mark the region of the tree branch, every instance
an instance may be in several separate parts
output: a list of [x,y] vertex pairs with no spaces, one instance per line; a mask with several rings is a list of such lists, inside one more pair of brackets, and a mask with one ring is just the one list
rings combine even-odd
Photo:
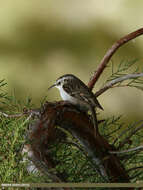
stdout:
[[40,114],[39,110],[35,109],[31,109],[31,110],[24,109],[22,113],[12,114],[8,114],[4,112],[1,112],[0,110],[0,115],[2,115],[7,118],[18,118],[26,115],[30,116],[27,118],[31,117],[30,118],[35,115],[35,116],[39,116]]
[[95,84],[104,70],[110,60],[113,55],[117,50],[118,49],[123,45],[129,41],[143,34],[143,28],[137,30],[136,31],[129,34],[120,39],[112,45],[112,47],[108,50],[103,58],[100,63],[97,69],[97,70],[93,76],[90,80],[88,84],[88,87],[92,90]]
[[134,73],[132,74],[128,74],[121,77],[115,79],[111,81],[106,84],[105,85],[105,86],[95,93],[96,98],[97,97],[106,91],[110,88],[111,88],[116,84],[122,82],[126,80],[140,78],[138,77],[143,77],[143,73],[139,73],[135,74]]
[[12,114],[10,115],[0,111],[0,114],[4,116],[4,117],[11,118],[18,118],[24,116],[24,113]]
[[[109,150],[110,151],[115,149],[98,133],[95,139],[94,132],[94,127],[87,114],[83,113],[77,113],[76,107],[71,104],[67,104],[62,102],[50,103],[47,102],[44,106],[44,110],[40,118],[36,122],[32,124],[32,133],[30,129],[29,141],[34,143],[30,144],[30,145],[36,157],[42,161],[47,162],[48,165],[50,157],[46,154],[46,150],[48,150],[48,143],[55,142],[55,139],[60,138],[55,136],[55,125],[57,125],[71,133],[79,142],[82,147],[87,154],[92,160],[94,169],[101,175],[104,181],[117,182],[117,180],[121,182],[127,182],[129,178],[128,174],[126,173],[117,156],[109,154]],[[38,155],[42,155],[42,160],[41,159]]]
[[133,148],[125,150],[119,151],[109,151],[110,154],[118,154],[127,153],[133,151],[140,150],[138,149],[143,149],[143,145],[140,145],[140,146]]

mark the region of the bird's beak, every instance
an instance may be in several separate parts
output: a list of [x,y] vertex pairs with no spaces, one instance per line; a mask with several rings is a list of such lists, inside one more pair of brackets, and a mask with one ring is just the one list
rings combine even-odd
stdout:
[[54,83],[53,85],[48,88],[49,91],[50,89],[56,86]]

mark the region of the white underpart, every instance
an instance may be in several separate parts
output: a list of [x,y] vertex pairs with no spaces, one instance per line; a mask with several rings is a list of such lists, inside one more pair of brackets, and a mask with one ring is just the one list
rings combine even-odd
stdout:
[[77,103],[76,99],[71,96],[65,91],[64,91],[62,86],[55,86],[59,89],[61,97],[64,101],[68,101],[74,104],[77,104],[76,101]]
[[56,86],[56,88],[58,88],[60,92],[61,97],[64,101],[68,101],[73,104],[76,105],[78,105],[80,108],[81,109],[85,111],[86,111],[90,108],[86,105],[88,104],[85,104],[81,101],[71,96],[65,91],[64,90],[61,84],[60,86]]

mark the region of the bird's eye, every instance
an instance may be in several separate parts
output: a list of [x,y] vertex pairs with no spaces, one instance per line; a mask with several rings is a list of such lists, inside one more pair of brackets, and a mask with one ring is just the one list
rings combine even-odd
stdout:
[[58,85],[62,84],[60,83],[62,82],[58,82]]

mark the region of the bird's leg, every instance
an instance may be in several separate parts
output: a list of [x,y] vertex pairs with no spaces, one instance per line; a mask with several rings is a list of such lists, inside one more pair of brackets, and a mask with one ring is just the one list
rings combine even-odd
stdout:
[[90,110],[92,115],[94,127],[95,138],[98,133],[99,133],[98,128],[98,123],[95,109],[94,108],[91,104],[90,106]]

